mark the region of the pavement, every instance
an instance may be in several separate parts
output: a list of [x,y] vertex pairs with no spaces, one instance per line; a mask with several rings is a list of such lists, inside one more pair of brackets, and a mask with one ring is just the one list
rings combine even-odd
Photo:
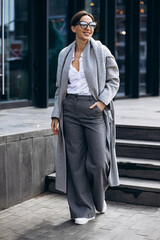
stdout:
[[26,240],[30,239],[45,240],[51,239],[56,240],[112,240],[110,239],[119,240],[160,240],[160,208],[120,203],[116,202],[107,202],[108,208],[105,214],[96,213],[96,218],[84,225],[75,225],[73,220],[70,219],[70,217],[66,195],[51,193],[47,192],[22,203],[0,212],[0,239],[7,240]]
[[[50,118],[53,107],[45,108],[26,107],[22,108],[0,110],[0,136],[7,136],[7,135],[23,133],[34,131],[42,130],[50,128],[51,118]],[[156,127],[160,127],[160,96],[158,97],[145,97],[137,99],[122,99],[114,101],[115,110],[116,114],[116,124],[128,125],[149,126]]]
[[116,124],[125,125],[144,126],[156,127],[160,127],[160,96],[156,97],[144,97],[137,99],[124,99],[116,100],[114,105],[115,105],[116,120]]

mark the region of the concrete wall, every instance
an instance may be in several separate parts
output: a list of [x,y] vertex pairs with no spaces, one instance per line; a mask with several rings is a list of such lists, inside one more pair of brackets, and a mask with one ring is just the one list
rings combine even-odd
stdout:
[[56,141],[57,141],[56,137],[52,134],[51,130],[42,130],[38,131],[21,134],[12,135],[8,136],[0,137],[0,210],[7,208],[13,205],[28,199],[44,191],[45,189],[45,177],[46,175],[55,171],[55,163]]

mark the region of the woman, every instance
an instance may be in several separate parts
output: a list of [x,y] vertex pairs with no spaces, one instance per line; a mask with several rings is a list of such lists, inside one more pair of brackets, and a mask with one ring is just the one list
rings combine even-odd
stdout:
[[72,220],[73,218],[76,224],[84,224],[95,218],[95,209],[101,213],[105,213],[107,207],[105,200],[105,192],[108,186],[118,186],[119,180],[115,152],[115,139],[114,114],[112,100],[115,96],[119,87],[119,73],[117,65],[114,58],[106,46],[102,45],[100,41],[95,41],[92,37],[96,24],[92,15],[85,11],[80,11],[74,15],[71,21],[71,29],[75,36],[76,40],[71,44],[60,52],[58,61],[57,78],[57,90],[55,95],[56,99],[52,115],[52,120],[51,127],[54,134],[58,136],[56,164],[56,188],[61,191],[67,192],[67,196]]

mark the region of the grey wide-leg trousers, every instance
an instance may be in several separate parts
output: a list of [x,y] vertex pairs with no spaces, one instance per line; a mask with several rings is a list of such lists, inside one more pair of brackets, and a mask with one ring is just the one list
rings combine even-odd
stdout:
[[108,171],[109,173],[108,155],[109,157],[108,150],[106,139],[106,128],[103,116],[103,112],[97,107],[90,109],[90,106],[96,102],[92,96],[85,96],[75,95],[69,94],[63,102],[64,130],[65,144],[66,148],[67,164],[67,196],[71,214],[71,218],[75,218],[84,217],[89,218],[95,216],[95,208],[99,211],[101,211],[103,207],[105,196],[105,192],[108,186],[107,175]]

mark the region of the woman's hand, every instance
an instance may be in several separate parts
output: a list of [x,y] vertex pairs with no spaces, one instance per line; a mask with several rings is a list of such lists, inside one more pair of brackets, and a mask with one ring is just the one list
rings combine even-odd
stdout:
[[54,118],[52,119],[51,128],[52,130],[55,135],[58,135],[59,133],[59,128],[58,127],[59,123],[59,119],[58,118]]
[[103,102],[99,101],[95,102],[92,106],[91,104],[90,109],[93,109],[96,105],[102,112],[104,110],[105,106],[105,104]]

